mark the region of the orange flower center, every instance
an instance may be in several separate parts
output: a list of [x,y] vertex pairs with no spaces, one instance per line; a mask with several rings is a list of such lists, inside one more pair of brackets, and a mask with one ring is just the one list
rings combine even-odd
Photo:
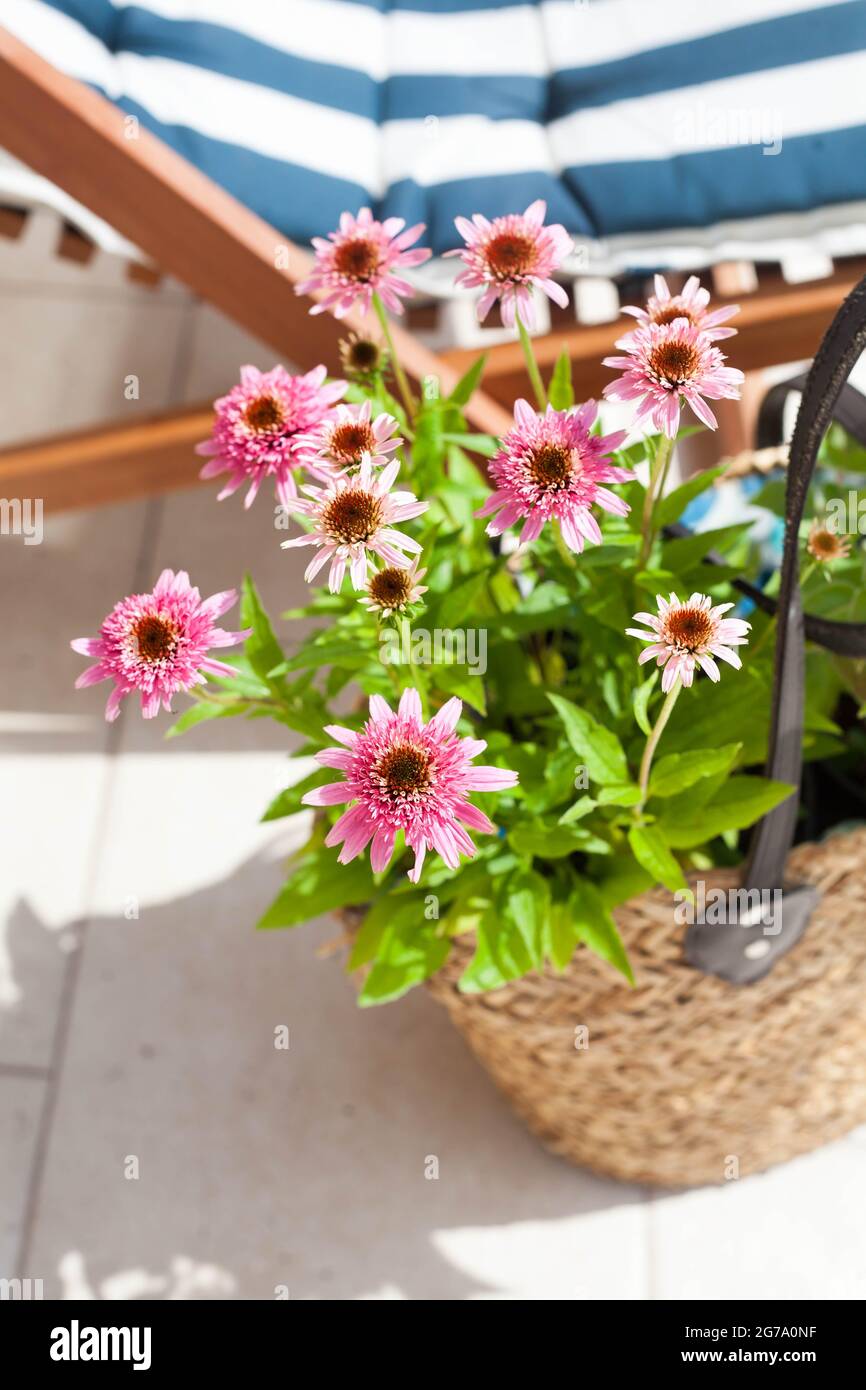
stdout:
[[145,661],[153,662],[173,657],[177,648],[178,631],[175,626],[167,620],[154,616],[146,616],[139,619],[133,627],[133,634],[137,643],[139,656]]
[[332,538],[343,544],[350,545],[369,540],[382,523],[382,502],[371,493],[359,488],[349,488],[341,492],[328,503],[323,514],[323,525]]
[[345,241],[336,247],[334,254],[334,265],[338,272],[349,279],[366,283],[373,279],[380,267],[380,250],[376,243],[366,238],[361,237]]
[[392,566],[376,572],[371,578],[368,589],[371,598],[383,609],[396,609],[408,601],[411,593],[411,579],[408,571]]
[[488,267],[495,278],[502,280],[518,279],[531,273],[536,263],[536,246],[534,240],[525,234],[506,232],[494,236],[486,245],[485,254]]
[[807,544],[807,548],[814,558],[820,561],[827,561],[846,557],[850,552],[849,544],[845,539],[836,533],[826,528],[815,527],[810,533]]
[[430,756],[424,748],[408,742],[396,743],[380,757],[374,769],[373,775],[381,789],[396,797],[410,796],[416,798],[429,789],[432,780]]
[[244,413],[244,421],[250,429],[256,434],[270,433],[282,428],[285,422],[285,413],[281,402],[271,395],[265,395],[254,400],[248,405]]
[[553,444],[543,444],[534,453],[529,463],[529,471],[532,479],[538,487],[546,491],[558,491],[566,486],[572,475],[572,458],[570,450],[561,445]]
[[666,325],[673,322],[678,318],[685,318],[693,325],[695,321],[693,314],[680,300],[675,299],[651,312],[651,321],[659,325]]
[[660,343],[653,348],[649,354],[648,361],[649,370],[661,382],[670,385],[679,385],[695,375],[700,366],[700,355],[694,345],[682,339],[675,338]]
[[376,440],[372,428],[368,423],[356,422],[348,422],[336,426],[330,435],[329,452],[337,461],[349,464],[359,461],[361,455],[365,452],[374,453],[376,446]]
[[685,606],[670,612],[665,622],[665,636],[671,642],[691,652],[699,650],[710,640],[713,630],[713,623],[706,609]]

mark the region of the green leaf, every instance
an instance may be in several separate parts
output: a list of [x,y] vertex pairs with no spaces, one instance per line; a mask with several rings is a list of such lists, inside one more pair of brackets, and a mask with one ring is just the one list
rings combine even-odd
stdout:
[[347,971],[355,970],[373,961],[378,954],[383,937],[390,925],[399,929],[415,926],[424,920],[425,895],[416,891],[397,899],[393,894],[383,893],[371,906],[354,936],[352,948],[347,965]]
[[633,707],[636,721],[638,726],[645,736],[649,737],[652,731],[652,726],[648,717],[648,707],[649,701],[658,679],[658,671],[656,668],[648,679],[635,689],[633,696]]
[[733,765],[742,748],[741,742],[722,746],[716,749],[693,750],[683,753],[671,753],[659,759],[652,769],[649,786],[649,796],[670,797],[683,791],[705,777],[728,771]]
[[545,935],[545,953],[556,969],[561,972],[565,970],[573,955],[579,940],[579,936],[574,924],[574,918],[567,902],[554,902],[551,907]]
[[601,879],[598,885],[600,896],[605,907],[610,909],[643,894],[656,886],[656,878],[632,861],[620,860],[617,868],[610,874]]
[[486,697],[483,677],[474,673],[466,666],[439,666],[434,667],[434,683],[447,694],[456,696],[476,710],[483,716],[486,712]]
[[477,612],[477,599],[488,578],[489,569],[484,568],[468,576],[449,591],[442,599],[435,613],[435,626],[444,629],[453,629],[461,626],[465,617],[470,613],[474,617]]
[[766,757],[770,704],[770,670],[745,667],[742,671],[715,684],[702,678],[688,696],[679,700],[664,735],[664,745],[667,751],[685,752],[695,748],[715,747],[740,741],[744,744],[740,761],[747,765],[761,762]]
[[[523,787],[523,800],[527,810],[533,814],[542,814],[571,800],[574,790],[574,756],[570,747],[561,747],[552,753],[547,747],[539,751],[539,766],[532,769],[530,782]],[[504,760],[510,768],[510,753]]]
[[657,824],[671,847],[683,849],[699,845],[727,831],[747,828],[783,801],[795,790],[791,785],[756,776],[739,775],[729,779],[720,787],[711,801],[691,815],[662,816]]
[[243,628],[252,628],[252,633],[246,640],[244,651],[246,657],[257,676],[268,684],[273,684],[270,674],[285,663],[285,656],[273,632],[269,618],[263,607],[256,586],[248,574],[243,578],[241,604],[241,624]]
[[416,904],[410,901],[386,927],[379,942],[375,960],[359,996],[359,1002],[362,1007],[384,1003],[400,997],[413,987],[431,976],[446,962],[452,943],[440,929],[440,922],[426,920],[423,915],[423,899]]
[[746,522],[701,532],[664,543],[662,565],[675,573],[683,573],[700,563],[711,550],[722,552],[750,530],[752,522]]
[[586,794],[577,800],[559,819],[559,825],[567,825],[579,820],[596,808],[598,802]]
[[572,372],[570,355],[567,347],[562,350],[557,360],[550,381],[548,392],[549,400],[554,409],[560,411],[570,409],[574,403],[574,395],[572,383]]
[[466,433],[455,434],[445,433],[442,440],[447,444],[456,444],[461,448],[481,455],[488,458],[492,457],[498,450],[498,442],[491,436],[482,434]]
[[661,884],[672,892],[686,888],[687,884],[679,864],[671,853],[664,836],[656,825],[634,825],[628,832],[629,843],[638,863],[651,874],[655,882]]
[[621,743],[614,733],[597,722],[588,712],[561,696],[548,692],[547,697],[556,710],[561,720],[570,744],[587,769],[589,777],[602,785],[623,784],[629,780],[627,762]]
[[357,858],[347,865],[339,865],[336,860],[336,851],[320,851],[315,856],[301,859],[276,898],[257,924],[259,929],[271,929],[293,926],[346,905],[362,905],[369,901],[374,891],[373,877],[367,859]]
[[770,478],[757,493],[750,498],[750,505],[768,510],[783,519],[786,511],[786,480],[782,478]]
[[654,517],[655,527],[660,528],[678,520],[689,503],[708,489],[725,470],[724,464],[695,475],[656,503]]
[[598,804],[603,805],[614,805],[624,807],[630,807],[638,804],[641,798],[640,788],[632,783],[625,783],[620,785],[612,785],[601,788],[598,794]]
[[461,406],[468,404],[473,394],[479,385],[487,362],[487,354],[483,354],[477,359],[459,381],[450,394],[447,399],[453,404]]
[[506,878],[496,907],[485,914],[477,930],[477,942],[475,955],[461,978],[458,987],[463,992],[478,992],[499,987],[543,965],[550,897],[548,881],[532,870],[519,870]]
[[579,850],[586,852],[609,853],[611,848],[608,843],[589,833],[581,827],[572,827],[566,824],[539,821],[523,822],[510,829],[508,841],[517,853],[528,858],[535,856],[550,860],[563,858]]
[[579,939],[592,950],[622,973],[630,983],[635,984],[629,960],[612,916],[604,904],[596,886],[587,880],[582,880],[575,888],[569,900],[569,908],[572,913]]
[[230,704],[225,704],[202,700],[183,711],[172,726],[167,730],[165,738],[175,737],[203,722],[245,713],[249,707],[242,701]]

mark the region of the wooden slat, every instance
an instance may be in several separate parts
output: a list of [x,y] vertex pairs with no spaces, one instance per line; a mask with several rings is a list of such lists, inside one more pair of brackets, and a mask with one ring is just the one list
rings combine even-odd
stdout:
[[210,435],[214,412],[208,404],[196,408],[138,419],[134,424],[84,430],[0,452],[0,498],[24,497],[41,498],[46,511],[53,512],[95,505],[195,485],[202,460],[194,454],[194,445]]
[[[143,128],[134,140],[127,137],[123,113],[96,93],[56,70],[0,26],[0,145],[101,217],[155,262],[279,353],[307,368],[323,361],[333,373],[339,368],[338,340],[350,330],[371,332],[373,320],[351,313],[338,323],[330,314],[309,316],[309,301],[296,297],[294,285],[307,275],[311,258]],[[395,326],[394,337],[405,370],[416,383],[435,375],[446,393],[457,379],[454,371],[407,332]],[[507,426],[507,415],[488,397],[477,393],[467,412],[475,429],[497,433]]]
[[[729,344],[723,344],[733,364],[747,373],[784,362],[812,358],[841,301],[866,273],[866,259],[844,261],[832,277],[791,287],[778,276],[763,275],[758,293],[733,300],[741,305],[741,311],[734,323],[740,335]],[[615,339],[634,327],[634,320],[623,316],[616,323],[557,331],[535,341],[537,357],[546,377],[562,350],[567,347],[572,360],[575,389],[578,399],[597,397],[615,373],[601,365],[601,359],[612,352]],[[527,395],[527,384],[520,345],[515,342],[491,348],[484,380],[487,392],[507,406],[518,395]],[[464,371],[476,355],[474,349],[445,351],[443,357],[456,371]],[[714,301],[718,307],[729,301],[722,298]]]

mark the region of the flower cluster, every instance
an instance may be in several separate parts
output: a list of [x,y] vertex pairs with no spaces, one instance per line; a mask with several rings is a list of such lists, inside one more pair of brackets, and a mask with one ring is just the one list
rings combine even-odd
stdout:
[[310,310],[314,315],[329,310],[339,319],[357,305],[366,314],[376,293],[391,312],[402,313],[402,298],[412,295],[412,288],[398,273],[421,264],[433,254],[428,248],[412,248],[425,229],[423,223],[406,229],[404,219],[393,217],[381,223],[374,218],[369,208],[362,208],[356,218],[347,212],[342,213],[339,229],[330,233],[328,239],[314,238],[315,262],[312,274],[295,288],[298,294],[307,295],[321,293],[322,297]]
[[447,256],[460,256],[467,268],[456,277],[456,283],[471,289],[484,288],[477,307],[478,319],[483,321],[496,301],[500,302],[502,322],[512,328],[519,317],[527,329],[535,326],[533,289],[537,288],[561,307],[567,307],[567,293],[552,277],[573,248],[573,240],[560,224],[545,226],[546,202],[537,199],[522,215],[512,214],[490,220],[476,213],[470,221],[459,216],[454,222],[466,244],[464,249],[447,252]]
[[324,488],[308,485],[303,488],[308,497],[295,499],[291,509],[295,514],[309,519],[313,528],[306,534],[283,542],[283,548],[314,545],[319,551],[306,570],[305,579],[309,582],[326,563],[330,562],[329,589],[339,593],[347,567],[354,587],[359,590],[366,588],[371,557],[378,556],[389,566],[405,566],[409,561],[403,552],[418,553],[421,548],[417,541],[394,528],[395,524],[417,517],[427,510],[430,503],[418,500],[410,491],[390,492],[401,464],[393,459],[378,474],[374,472],[369,454],[364,454],[357,475],[337,477]]
[[150,593],[132,595],[118,602],[102,623],[97,638],[76,638],[70,645],[78,653],[97,660],[77,678],[76,689],[107,680],[115,682],[106,705],[106,717],[110,722],[117,718],[123,698],[138,690],[145,719],[157,716],[161,706],[170,712],[172,696],[206,682],[206,673],[234,676],[234,668],[207,655],[210,648],[233,646],[245,640],[251,629],[233,633],[216,626],[216,620],[237,602],[237,590],[227,590],[202,600],[198,589],[191,586],[186,571],[163,570]]
[[337,725],[324,730],[342,746],[317,753],[317,762],[344,773],[344,780],[315,789],[304,796],[304,804],[317,807],[354,803],[335,823],[325,841],[329,847],[342,845],[338,862],[346,864],[359,855],[371,841],[370,865],[377,874],[386,868],[393,854],[397,832],[402,831],[416,858],[408,878],[418,883],[427,850],[437,851],[450,869],[458,869],[461,854],[472,858],[476,850],[465,827],[489,834],[496,829],[487,816],[467,799],[471,791],[502,791],[516,786],[517,773],[490,766],[473,766],[473,759],[487,747],[484,741],[455,734],[463,703],[455,697],[447,701],[429,722],[424,723],[418,690],[404,689],[396,714],[382,697],[374,694],[369,701],[369,719],[361,733]]
[[638,401],[636,421],[649,417],[657,429],[673,440],[678,432],[682,402],[687,403],[702,423],[715,430],[717,419],[705,400],[738,399],[744,378],[742,371],[725,366],[725,357],[713,343],[735,334],[736,329],[720,325],[739,311],[735,305],[708,312],[709,294],[692,275],[679,294],[672,294],[662,276],[655,276],[655,293],[643,308],[627,305],[623,311],[637,318],[638,327],[617,340],[615,345],[627,355],[606,357],[603,364],[621,370],[622,377],[604,387],[604,395],[617,401]]
[[[342,594],[347,575],[355,603],[322,596],[312,611],[346,625],[339,640],[328,630],[326,661],[352,643],[344,684],[321,681],[331,695],[356,678],[369,697],[369,716],[360,729],[325,725],[335,744],[314,754],[343,778],[304,793],[303,804],[316,808],[345,807],[323,840],[345,865],[369,849],[371,869],[380,875],[406,846],[415,856],[408,878],[418,883],[427,852],[438,854],[451,871],[477,852],[470,832],[507,835],[502,872],[510,872],[509,857],[543,855],[549,833],[564,869],[594,837],[560,811],[515,838],[506,821],[524,790],[504,801],[506,825],[501,831],[469,798],[475,792],[508,792],[518,785],[516,771],[474,763],[488,743],[457,731],[465,700],[481,714],[490,712],[484,690],[451,670],[437,684],[415,665],[408,689],[392,669],[396,712],[377,691],[389,688],[381,669],[357,659],[357,644],[390,622],[407,638],[419,606],[432,604],[438,617],[466,590],[496,622],[528,591],[556,590],[560,609],[572,615],[607,556],[576,561],[586,546],[603,544],[602,512],[624,559],[603,569],[621,585],[616,601],[588,611],[616,631],[618,672],[630,665],[620,616],[655,552],[654,507],[672,451],[658,447],[644,504],[634,515],[618,487],[636,482],[625,429],[604,433],[595,400],[576,406],[559,364],[548,392],[530,341],[538,292],[564,307],[568,296],[557,281],[573,245],[563,226],[545,225],[546,205],[539,199],[520,214],[456,219],[463,267],[455,283],[480,292],[477,308],[482,321],[498,301],[503,323],[518,330],[536,403],[516,400],[512,425],[497,442],[469,434],[456,390],[448,400],[418,403],[402,371],[385,311],[399,313],[413,289],[403,275],[432,254],[416,244],[424,229],[390,217],[379,223],[368,208],[341,217],[339,229],[314,242],[315,264],[297,292],[318,297],[310,313],[375,310],[384,339],[350,336],[340,347],[346,380],[329,380],[324,364],[302,374],[244,366],[238,384],[216,402],[212,437],[198,446],[204,479],[227,474],[220,500],[246,487],[245,507],[270,480],[282,513],[295,516],[301,531],[282,546],[314,550],[304,576],[309,583],[326,568],[329,593]],[[208,655],[211,649],[241,643],[252,631],[226,631],[215,624],[238,597],[233,589],[204,600],[183,571],[164,570],[151,592],[124,598],[103,621],[96,638],[73,641],[75,651],[95,659],[76,684],[113,681],[105,715],[114,720],[125,696],[138,691],[144,716],[151,719],[179,691],[195,691],[213,674],[237,685],[232,694],[206,694],[222,714],[253,706],[307,732],[292,701],[315,689],[317,727],[321,722],[317,646],[310,676],[292,686],[295,658],[280,665],[278,643],[268,627],[241,671]],[[658,275],[647,305],[624,310],[637,321],[605,363],[622,372],[603,392],[610,400],[635,403],[634,421],[650,420],[670,441],[677,437],[683,402],[709,427],[717,425],[707,401],[737,398],[743,373],[727,366],[717,343],[731,336],[734,306],[711,309],[708,294],[692,276],[677,293]],[[720,659],[736,669],[751,626],[706,594],[693,593],[684,603],[673,593],[624,632],[645,643],[637,664],[655,660],[667,698],[641,767],[637,800],[592,799],[592,805],[639,818],[650,793],[651,756],[679,690],[693,685],[698,670],[717,683]],[[518,709],[528,727],[541,704],[543,716],[525,742],[542,741],[552,720],[544,697],[557,682],[597,679],[598,663],[577,675],[540,621],[519,652],[533,662],[531,697]],[[479,495],[461,496],[458,470],[472,448],[487,456],[491,493],[475,512],[492,538],[519,527],[519,552],[510,559],[518,584],[470,518]],[[846,555],[845,543],[813,527],[808,548],[817,561]],[[618,693],[617,676],[605,691],[607,710],[631,709]],[[260,637],[258,600],[245,589],[244,608]],[[414,469],[429,497],[395,486]],[[518,738],[501,718],[495,757]],[[549,525],[556,545],[528,551]],[[428,512],[434,509],[416,535],[403,527]],[[388,394],[387,374],[395,378],[403,406]],[[441,553],[463,545],[475,547],[471,557]]]
[[522,519],[521,544],[537,540],[546,522],[557,520],[567,547],[580,554],[586,539],[599,545],[603,536],[591,509],[595,504],[622,517],[630,511],[625,501],[602,484],[628,482],[635,476],[631,470],[614,465],[609,457],[626,439],[626,430],[606,435],[590,433],[597,416],[597,404],[591,400],[577,410],[555,411],[550,405],[543,414],[536,413],[525,400],[518,400],[514,406],[515,428],[506,434],[488,468],[496,490],[476,515],[483,516],[497,513],[487,527],[488,534],[499,535]]
[[694,592],[686,602],[681,602],[673,592],[668,600],[657,595],[658,614],[643,612],[634,613],[634,620],[643,623],[649,630],[626,628],[627,634],[648,643],[638,658],[639,665],[655,658],[658,666],[663,668],[662,689],[667,693],[679,679],[684,687],[692,686],[696,664],[715,682],[719,681],[720,673],[714,657],[721,659],[736,669],[740,669],[742,663],[734,648],[748,642],[746,635],[751,625],[744,620],[724,617],[734,606],[731,602],[713,606],[711,597]]

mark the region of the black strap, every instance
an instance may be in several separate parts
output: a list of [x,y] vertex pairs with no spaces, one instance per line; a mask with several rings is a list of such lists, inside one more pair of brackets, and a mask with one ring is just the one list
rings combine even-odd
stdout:
[[[776,384],[767,391],[760,406],[756,429],[757,447],[761,449],[772,447],[781,443],[784,437],[784,409],[790,394],[805,391],[808,375],[803,373]],[[843,386],[833,412],[833,419],[845,428],[846,432],[866,448],[866,400],[859,390],[846,381]]]
[[[804,674],[804,635],[830,650],[849,656],[866,656],[866,624],[845,624],[803,615],[799,587],[799,531],[820,444],[832,419],[837,419],[860,443],[866,443],[866,402],[846,381],[866,346],[866,276],[840,307],[806,377],[773,388],[762,406],[758,437],[762,447],[781,442],[784,399],[792,389],[802,389],[802,399],[790,448],[786,495],[785,536],[779,595],[774,684],[767,776],[799,786],[801,778],[805,687]],[[759,979],[801,936],[818,899],[812,887],[785,882],[785,865],[794,840],[799,802],[795,793],[762,819],[754,832],[743,883],[751,898],[748,918],[730,924],[730,930],[697,923],[686,934],[685,952],[691,964],[739,984]]]

